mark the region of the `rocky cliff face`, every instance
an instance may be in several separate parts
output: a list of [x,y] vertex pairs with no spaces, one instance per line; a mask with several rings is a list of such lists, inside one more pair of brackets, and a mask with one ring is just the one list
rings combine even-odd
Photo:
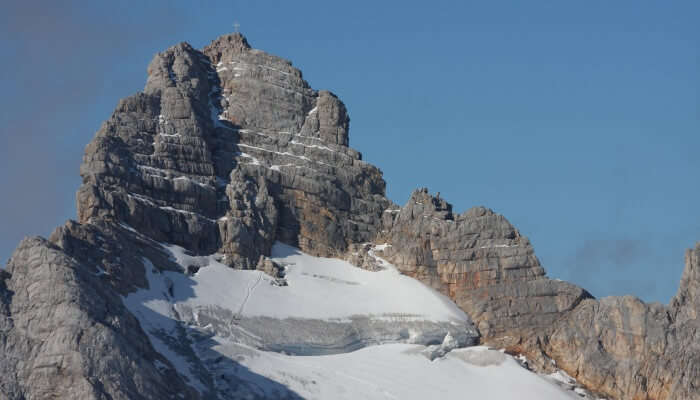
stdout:
[[672,307],[676,313],[675,316],[677,320],[685,322],[698,319],[698,313],[700,309],[700,243],[697,243],[695,247],[686,251],[685,258],[685,268],[681,280],[679,289],[677,294],[671,302]]
[[597,388],[615,398],[632,399],[695,399],[700,397],[700,320],[696,317],[699,308],[700,260],[700,243],[686,253],[686,264],[678,293],[669,306],[657,304],[646,304],[631,296],[604,298],[598,301],[590,299],[584,301],[562,321],[555,325],[548,335],[545,350],[564,369],[577,372],[578,379],[590,387]]
[[[188,398],[199,398],[199,394],[187,385],[175,371],[165,357],[154,350],[135,318],[127,312],[118,293],[104,280],[94,263],[86,264],[71,257],[59,247],[39,237],[23,240],[13,255],[0,281],[0,289],[3,293],[0,320],[0,343],[2,355],[0,362],[0,398],[13,399],[83,398],[88,399],[122,398],[177,398],[181,393]],[[158,364],[170,366],[162,371],[157,368]]]
[[[37,238],[24,240],[0,276],[0,398],[69,398],[103,399],[256,396],[243,382],[231,381],[223,390],[212,369],[186,354],[197,367],[195,377],[181,377],[124,306],[121,297],[147,286],[147,268],[178,269],[160,243],[179,244],[194,255],[219,254],[226,265],[241,269],[281,270],[267,258],[274,241],[287,243],[315,255],[345,258],[367,269],[379,269],[371,243],[387,245],[376,252],[408,274],[452,298],[477,324],[483,343],[525,354],[535,369],[548,372],[555,364],[592,389],[615,399],[700,399],[700,361],[698,309],[700,305],[700,245],[688,252],[679,292],[669,306],[644,304],[633,297],[594,299],[584,290],[572,284],[548,279],[529,241],[502,216],[480,206],[455,216],[449,203],[423,189],[415,191],[404,208],[392,204],[385,196],[385,183],[378,168],[363,161],[360,153],[349,147],[349,116],[343,103],[330,92],[313,90],[290,62],[251,48],[243,35],[224,35],[200,51],[183,42],[155,56],[148,69],[145,91],[122,100],[88,145],[81,168],[83,183],[77,195],[78,219],[58,228],[48,240]],[[197,390],[191,388],[193,378],[204,385]],[[295,397],[280,387],[279,397]]]
[[477,322],[481,334],[487,338],[500,338],[505,346],[516,344],[549,326],[574,307],[583,299],[591,297],[588,293],[572,284],[547,279],[528,239],[520,234],[503,216],[483,207],[473,208],[460,215],[453,215],[451,205],[444,200],[429,194],[425,188],[414,192],[406,205],[400,209],[386,212],[392,217],[382,238],[391,244],[383,252],[384,256],[406,274],[425,282],[449,296]]
[[528,239],[520,234],[504,217],[482,207],[473,208],[460,215],[453,215],[450,203],[421,189],[414,192],[405,207],[386,211],[384,219],[385,229],[379,240],[389,243],[382,254],[406,274],[421,280],[449,296],[475,320],[485,343],[527,355],[533,368],[543,371],[561,368],[586,386],[604,395],[618,399],[690,399],[700,397],[700,350],[698,310],[700,244],[686,253],[686,267],[678,294],[668,307],[658,304],[646,304],[633,297],[612,297],[596,300],[586,291],[572,284],[547,278]]
[[330,92],[312,90],[297,69],[287,61],[251,48],[243,36],[235,34],[219,38],[200,52],[183,43],[157,55],[148,67],[149,76],[144,92],[121,101],[112,117],[105,122],[87,149],[81,172],[83,183],[78,195],[79,221],[85,223],[94,218],[112,217],[127,224],[157,240],[181,245],[197,253],[223,252],[232,267],[254,268],[276,239],[295,245],[310,253],[331,256],[343,254],[349,244],[373,239],[379,217],[388,203],[384,195],[385,184],[378,169],[362,161],[360,153],[347,147],[349,119],[344,105]]

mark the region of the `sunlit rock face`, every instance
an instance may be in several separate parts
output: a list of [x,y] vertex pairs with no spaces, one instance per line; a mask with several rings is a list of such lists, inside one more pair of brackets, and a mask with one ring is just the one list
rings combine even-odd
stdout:
[[380,240],[389,243],[380,253],[404,273],[421,280],[450,297],[473,318],[481,333],[483,342],[527,355],[533,367],[544,372],[560,367],[588,387],[611,398],[636,399],[697,398],[700,385],[700,327],[697,316],[700,281],[700,245],[686,253],[686,266],[678,293],[669,306],[647,304],[631,296],[595,299],[586,291],[572,284],[547,278],[528,239],[520,234],[503,216],[483,207],[475,207],[459,215],[453,214],[451,205],[438,196],[430,195],[425,188],[414,192],[405,207],[388,210],[384,217],[384,230]]
[[546,278],[544,269],[540,264],[529,241],[501,215],[482,207],[475,207],[459,215],[454,215],[450,204],[437,196],[430,195],[425,188],[414,191],[405,207],[387,212],[390,217],[384,239],[391,244],[381,253],[404,273],[421,280],[449,296],[477,321],[481,333],[487,338],[511,339],[501,343],[506,346],[517,344],[536,333],[548,328],[566,312],[572,309],[583,299],[591,296],[582,289],[571,284]]
[[546,345],[547,350],[563,369],[579,371],[577,379],[588,386],[606,393],[614,398],[629,399],[700,399],[700,321],[698,317],[700,286],[700,242],[694,248],[686,251],[685,266],[678,292],[669,305],[665,306],[657,303],[647,304],[632,296],[602,298],[598,300],[585,300],[565,319],[556,325]]
[[362,161],[360,153],[348,147],[349,118],[342,102],[330,92],[311,89],[298,70],[285,60],[251,48],[243,36],[236,34],[221,37],[199,52],[183,42],[155,56],[148,69],[149,75],[144,92],[121,101],[112,117],[104,124],[88,147],[81,170],[83,181],[78,197],[79,220],[86,223],[92,218],[109,216],[125,223],[157,240],[179,244],[198,253],[220,252],[228,255],[229,265],[242,268],[255,268],[261,255],[268,254],[272,243],[278,239],[318,255],[341,255],[349,244],[370,241],[375,236],[380,215],[389,203],[385,196],[385,184],[378,169]]

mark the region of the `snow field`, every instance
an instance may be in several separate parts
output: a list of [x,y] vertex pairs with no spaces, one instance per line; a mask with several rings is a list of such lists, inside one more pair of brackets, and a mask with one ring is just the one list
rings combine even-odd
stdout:
[[[224,399],[250,396],[325,399],[528,399],[546,400],[580,398],[576,393],[525,369],[508,354],[478,346],[469,347],[473,328],[469,317],[447,298],[415,280],[402,275],[390,264],[373,254],[381,245],[370,251],[382,267],[382,271],[366,271],[341,260],[310,256],[293,247],[278,243],[272,249],[272,260],[285,267],[287,286],[274,285],[274,279],[259,271],[235,270],[221,263],[221,255],[193,256],[179,246],[162,244],[182,268],[182,272],[161,270],[144,258],[149,288],[132,293],[124,298],[125,305],[139,320],[154,346],[192,386],[205,395],[215,392]],[[191,266],[199,267],[194,275],[186,273]],[[158,361],[157,369],[169,368]]]

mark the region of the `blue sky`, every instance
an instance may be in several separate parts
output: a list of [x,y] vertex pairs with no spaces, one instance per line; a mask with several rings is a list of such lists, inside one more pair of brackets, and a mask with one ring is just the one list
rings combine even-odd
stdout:
[[4,263],[24,235],[46,235],[75,214],[74,195],[80,183],[78,169],[84,147],[121,98],[143,89],[147,64],[155,53],[183,40],[199,48],[218,36],[231,31],[236,20],[253,46],[291,60],[315,89],[331,89],[347,104],[351,118],[351,145],[384,171],[390,199],[403,205],[414,188],[425,186],[452,202],[459,212],[480,204],[503,214],[533,242],[537,254],[550,276],[580,284],[597,296],[633,294],[647,301],[667,302],[675,293],[683,266],[683,252],[700,239],[700,186],[696,181],[700,173],[700,56],[700,4],[696,1],[635,1],[422,2],[234,1],[217,2],[151,1],[144,5],[133,2],[23,2],[6,6],[0,21],[1,80],[0,113],[0,257]]

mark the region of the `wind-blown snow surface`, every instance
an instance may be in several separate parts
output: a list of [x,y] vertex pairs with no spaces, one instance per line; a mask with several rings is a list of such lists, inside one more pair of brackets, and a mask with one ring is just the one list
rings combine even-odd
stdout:
[[522,367],[510,356],[480,347],[464,347],[475,344],[477,335],[469,317],[445,297],[413,279],[402,275],[384,260],[377,258],[383,270],[374,272],[361,269],[341,260],[313,257],[279,242],[273,248],[271,258],[285,269],[287,286],[279,286],[280,281],[259,271],[234,270],[219,262],[221,256],[192,256],[179,246],[163,245],[182,268],[182,272],[161,270],[144,258],[149,288],[135,292],[124,298],[125,304],[139,320],[154,346],[190,384],[208,398],[268,397],[273,398],[422,398],[484,398],[557,399],[578,397]]

